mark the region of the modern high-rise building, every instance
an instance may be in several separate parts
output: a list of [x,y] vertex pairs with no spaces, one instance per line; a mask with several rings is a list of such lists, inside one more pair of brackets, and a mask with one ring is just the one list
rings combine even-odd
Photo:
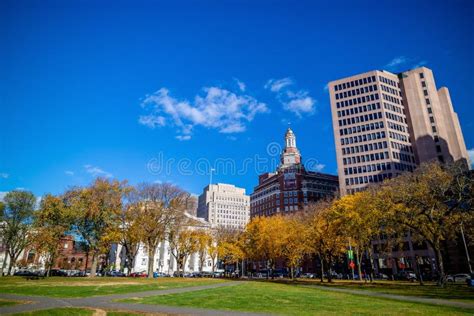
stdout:
[[447,87],[437,90],[431,69],[423,67],[398,74],[377,70],[330,82],[329,88],[341,194],[353,193],[362,189],[371,183],[377,183],[406,171],[413,171],[417,164],[435,159],[443,162],[464,160],[469,164],[468,157],[457,115],[453,110]]
[[259,182],[250,198],[250,209],[251,217],[262,216],[269,216],[277,214],[289,214],[301,210],[310,203],[327,197],[331,197],[335,195],[338,189],[338,181],[337,176],[306,170],[302,162],[301,154],[296,145],[296,136],[289,127],[285,134],[285,146],[280,158],[280,165],[276,171],[272,173],[264,173],[259,176]]
[[461,160],[465,160],[469,167],[469,158],[457,114],[454,111],[450,96],[449,91],[446,87],[442,87],[438,90],[431,70],[425,67],[416,69],[401,73],[399,77],[407,114],[409,130],[415,155],[416,160],[418,164],[435,159],[437,159],[441,162],[449,162]]
[[219,183],[217,184],[211,184],[203,189],[203,193],[199,196],[198,201],[197,217],[203,218],[209,222],[215,227],[242,228],[249,222],[250,216],[250,197],[245,194],[245,189],[228,184]]

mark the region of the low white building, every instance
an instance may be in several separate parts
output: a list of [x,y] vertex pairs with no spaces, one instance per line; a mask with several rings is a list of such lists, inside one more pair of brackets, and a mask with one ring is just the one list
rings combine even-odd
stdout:
[[[159,244],[156,250],[153,267],[153,271],[172,274],[178,270],[177,264],[176,260],[172,254],[170,249],[169,242],[165,240]],[[131,272],[148,272],[148,252],[145,245],[141,244],[136,255],[133,268]],[[113,245],[110,255],[115,264],[115,269],[118,270],[125,266],[125,248],[124,250],[121,244]],[[188,218],[191,219],[193,224],[187,227],[187,229],[202,229],[211,231],[212,229],[210,223],[201,218],[185,213]],[[196,272],[200,271],[199,266],[200,260],[198,253],[195,253],[190,256],[185,264],[185,272]],[[203,272],[211,272],[213,264],[212,259],[207,255],[203,267]]]
[[219,184],[211,184],[203,189],[203,193],[199,196],[198,203],[197,216],[203,218],[209,222],[215,227],[242,228],[246,226],[250,219],[250,197],[245,194],[245,189],[229,184],[217,183]]

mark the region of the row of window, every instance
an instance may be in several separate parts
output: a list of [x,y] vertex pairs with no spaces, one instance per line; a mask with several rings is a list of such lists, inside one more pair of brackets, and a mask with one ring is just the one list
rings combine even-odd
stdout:
[[344,174],[346,175],[359,174],[369,172],[382,171],[391,170],[391,164],[389,163],[376,163],[378,164],[373,164],[361,166],[356,167],[344,168]]
[[365,122],[383,118],[382,117],[382,112],[375,112],[377,113],[372,113],[364,115],[358,116],[353,117],[345,119],[338,120],[339,126],[343,126]]
[[392,154],[393,158],[396,159],[407,162],[415,163],[415,160],[413,156],[411,155],[397,152],[393,151]]
[[400,88],[399,83],[387,78],[380,76],[379,77],[379,81],[397,88]]
[[381,108],[380,103],[373,103],[375,104],[370,104],[352,108],[339,111],[337,111],[337,113],[338,117],[342,117],[352,115],[369,111],[376,110]]
[[379,161],[377,160],[389,159],[389,155],[388,151],[384,151],[386,152],[374,153],[363,155],[356,156],[354,157],[350,157],[350,159],[355,158],[355,161],[356,159],[357,163],[364,162]]
[[406,145],[391,141],[391,145],[392,149],[396,149],[402,151],[410,153],[413,153],[412,147],[410,145]]
[[401,92],[398,90],[396,90],[390,87],[383,85],[381,85],[381,89],[386,92],[394,95],[398,97],[398,96],[402,96]]
[[379,129],[383,128],[384,126],[383,122],[373,122],[375,123],[365,124],[348,128],[344,128],[339,130],[341,136],[344,135],[350,135],[354,133],[358,133],[368,131]]
[[400,163],[396,162],[395,164],[394,162],[394,166],[396,170],[406,171],[413,172],[414,168],[414,166],[413,165],[409,165],[404,163]]
[[[359,104],[372,101],[377,100],[379,99],[379,95],[378,93],[376,94],[372,94],[360,97],[350,99],[346,100],[348,102],[346,103],[345,101],[336,103],[337,108],[348,106],[356,105]],[[336,95],[336,99],[339,99],[338,95]],[[338,105],[339,103],[339,107]]]
[[406,123],[406,122],[405,118],[402,117],[396,114],[391,113],[389,112],[385,112],[385,115],[387,119],[392,119],[390,120],[396,121],[402,123]]
[[407,131],[406,127],[390,121],[388,121],[387,124],[390,129],[402,132],[407,132]]
[[384,108],[400,114],[404,114],[404,112],[401,107],[391,104],[384,102]]
[[345,145],[349,144],[365,142],[366,141],[370,141],[378,139],[382,139],[385,138],[385,131],[381,131],[381,132],[370,133],[361,135],[348,137],[340,139],[341,143],[341,145]]
[[369,85],[371,86],[367,86],[351,90],[346,91],[336,94],[336,98],[337,100],[340,99],[355,96],[368,93],[371,92],[373,92],[378,90],[377,85]]
[[342,148],[342,151],[343,155],[347,155],[351,154],[364,152],[388,148],[387,141],[382,141],[384,142],[377,142],[363,145],[347,147],[348,148]]
[[409,138],[405,135],[400,134],[395,132],[389,131],[389,136],[391,139],[395,139],[399,141],[408,142],[409,142]]
[[369,77],[364,78],[356,80],[354,80],[346,83],[339,84],[335,86],[335,91],[338,91],[343,90],[349,88],[356,87],[361,85],[370,83],[374,82],[375,84],[376,80],[376,78],[375,76],[371,76]]
[[402,101],[399,99],[391,96],[384,93],[382,93],[382,95],[383,99],[390,102],[395,103],[399,105],[402,105]]
[[392,178],[392,173],[388,173],[388,174],[384,173],[384,174],[371,175],[367,176],[363,176],[347,178],[345,179],[346,185],[354,185],[371,183],[375,183],[382,182],[386,179],[388,178]]

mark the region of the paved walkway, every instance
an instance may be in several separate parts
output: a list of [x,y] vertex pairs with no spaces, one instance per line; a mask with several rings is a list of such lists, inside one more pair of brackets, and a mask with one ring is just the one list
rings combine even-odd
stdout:
[[420,303],[436,305],[442,306],[446,306],[470,309],[474,309],[474,303],[454,301],[450,300],[429,298],[412,296],[408,296],[375,292],[367,290],[359,290],[343,288],[339,288],[327,286],[311,285],[305,285],[305,287],[317,288],[318,289],[342,293],[360,295],[372,297],[385,298],[399,301]]
[[95,308],[99,309],[131,311],[162,314],[197,315],[221,315],[238,316],[263,315],[251,313],[212,310],[204,309],[144,304],[114,302],[114,300],[129,298],[155,296],[196,291],[231,286],[243,283],[241,282],[226,282],[216,284],[164,290],[159,290],[100,296],[89,297],[85,298],[56,298],[36,296],[26,296],[0,293],[0,298],[23,301],[27,301],[30,303],[3,307],[0,307],[0,315],[32,311],[55,308],[72,307]]

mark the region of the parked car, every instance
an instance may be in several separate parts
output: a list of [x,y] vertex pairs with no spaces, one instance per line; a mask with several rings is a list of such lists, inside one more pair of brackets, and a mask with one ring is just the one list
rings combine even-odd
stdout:
[[63,270],[59,269],[54,269],[50,270],[50,276],[60,276],[65,277],[63,276],[68,276],[67,272]]
[[[147,275],[146,271],[142,271],[140,272],[134,272],[129,275],[131,277],[144,278],[148,277],[148,273]],[[155,273],[157,273],[156,271],[154,274],[154,278],[155,277]]]
[[417,280],[416,274],[412,271],[400,271],[399,273],[395,275],[395,278],[398,280],[403,280],[412,281],[412,282]]
[[388,275],[381,273],[377,273],[379,274],[375,274],[375,279],[383,280],[387,280],[389,279]]
[[446,279],[447,282],[460,283],[465,283],[472,278],[470,276],[469,274],[461,273],[463,274],[448,275]]
[[34,276],[40,276],[38,272],[26,269],[20,269],[14,273],[14,276],[27,276],[25,277]]
[[116,277],[124,277],[126,276],[123,272],[119,271],[110,271],[105,273],[105,276]]
[[301,275],[301,278],[306,278],[313,279],[315,278],[315,274],[311,273],[305,273]]

